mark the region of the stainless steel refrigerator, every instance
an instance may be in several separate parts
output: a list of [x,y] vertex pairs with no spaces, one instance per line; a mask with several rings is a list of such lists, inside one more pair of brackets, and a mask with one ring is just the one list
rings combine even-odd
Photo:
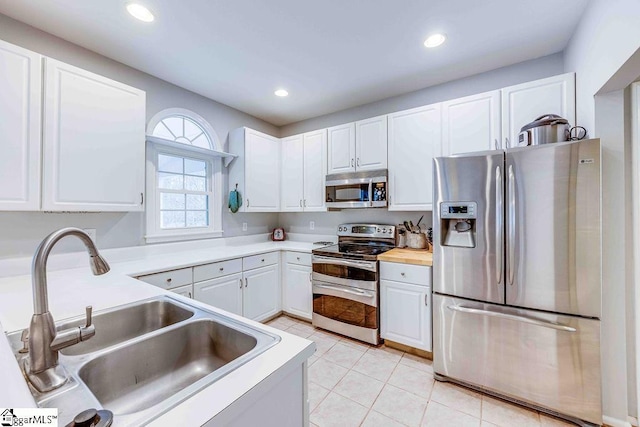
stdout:
[[601,218],[600,141],[595,139],[501,150],[434,159],[433,258],[433,334],[434,370],[438,379],[457,381],[547,411],[598,425],[602,423],[600,349],[601,283]]

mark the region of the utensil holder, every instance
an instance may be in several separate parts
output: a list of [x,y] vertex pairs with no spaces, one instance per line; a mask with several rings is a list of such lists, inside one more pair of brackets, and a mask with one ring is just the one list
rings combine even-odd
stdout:
[[427,248],[427,239],[425,234],[421,233],[406,233],[406,243],[409,248],[418,249],[423,249]]

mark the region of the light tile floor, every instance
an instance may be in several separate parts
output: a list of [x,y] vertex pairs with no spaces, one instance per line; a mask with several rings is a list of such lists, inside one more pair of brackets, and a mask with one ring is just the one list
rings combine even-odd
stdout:
[[313,327],[308,323],[284,315],[268,323],[272,327],[315,341],[317,348],[316,352],[309,360],[308,383],[311,426],[324,427],[378,427],[413,426],[480,427],[573,426],[569,423],[455,385],[434,381],[431,361],[387,347],[375,347]]

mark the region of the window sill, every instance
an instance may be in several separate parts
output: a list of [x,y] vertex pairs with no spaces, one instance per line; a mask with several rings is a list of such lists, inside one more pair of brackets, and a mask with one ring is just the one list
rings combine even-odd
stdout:
[[218,238],[223,236],[223,231],[222,230],[218,231],[210,231],[202,232],[204,231],[190,232],[170,233],[164,234],[146,235],[145,240],[147,244],[173,242],[193,240],[203,239]]

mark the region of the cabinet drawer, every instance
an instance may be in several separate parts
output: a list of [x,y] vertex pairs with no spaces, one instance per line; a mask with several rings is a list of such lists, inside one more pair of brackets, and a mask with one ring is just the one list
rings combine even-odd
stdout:
[[309,266],[311,266],[312,262],[312,256],[310,253],[294,252],[286,252],[286,262],[288,263]]
[[431,286],[432,278],[431,267],[425,266],[388,262],[380,262],[380,276],[382,280],[389,280],[426,286]]
[[198,282],[212,279],[230,274],[234,274],[242,271],[242,259],[240,258],[235,259],[198,266],[194,267],[193,274],[193,278],[194,282]]
[[170,289],[182,286],[192,284],[192,268],[182,268],[184,269],[175,270],[159,273],[142,276],[139,276],[138,279],[150,284],[166,289]]
[[273,264],[277,264],[279,260],[278,258],[279,256],[278,252],[272,252],[270,253],[260,254],[243,258],[243,269],[244,271]]

